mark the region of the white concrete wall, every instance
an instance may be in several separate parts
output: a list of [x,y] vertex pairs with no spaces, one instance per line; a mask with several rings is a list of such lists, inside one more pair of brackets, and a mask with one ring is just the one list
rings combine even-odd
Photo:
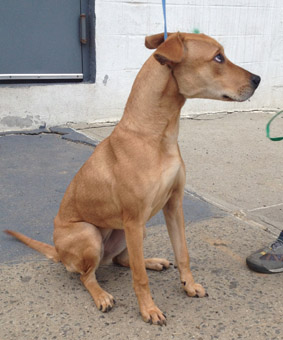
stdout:
[[[118,119],[121,115],[135,76],[145,60],[152,52],[144,48],[144,39],[146,35],[163,32],[163,21],[161,0],[96,0],[96,37],[97,59],[97,79],[95,84],[71,84],[26,86],[22,85],[0,86],[0,131],[16,130],[37,127],[45,122],[49,126],[73,122],[92,122]],[[189,100],[183,110],[183,115],[208,112],[243,110],[266,110],[283,108],[283,0],[167,0],[167,19],[168,31],[177,31],[190,32],[197,27],[201,32],[212,36],[224,45],[227,56],[234,62],[261,76],[263,81],[256,93],[247,103],[228,103],[204,100]]]

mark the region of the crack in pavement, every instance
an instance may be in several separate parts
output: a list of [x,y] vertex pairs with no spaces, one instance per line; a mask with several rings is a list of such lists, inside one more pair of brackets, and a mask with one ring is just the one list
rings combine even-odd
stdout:
[[95,140],[88,137],[83,134],[78,132],[72,128],[67,128],[56,126],[54,127],[46,128],[46,127],[33,130],[15,131],[2,132],[0,133],[0,137],[3,137],[15,135],[34,136],[44,134],[54,134],[62,136],[62,139],[64,139],[72,142],[85,144],[93,146],[97,146],[99,142],[98,140]]

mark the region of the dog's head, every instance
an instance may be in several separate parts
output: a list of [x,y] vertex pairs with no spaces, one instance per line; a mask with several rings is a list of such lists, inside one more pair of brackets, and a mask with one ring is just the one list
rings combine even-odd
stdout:
[[180,93],[186,98],[205,98],[229,101],[244,101],[251,97],[258,86],[260,82],[260,77],[249,72],[229,61],[225,55],[223,47],[214,39],[203,34],[197,34],[181,33],[169,33],[165,42],[163,33],[146,37],[145,44],[147,48],[156,49],[154,56],[157,61],[162,65],[172,68],[173,74],[177,81]]

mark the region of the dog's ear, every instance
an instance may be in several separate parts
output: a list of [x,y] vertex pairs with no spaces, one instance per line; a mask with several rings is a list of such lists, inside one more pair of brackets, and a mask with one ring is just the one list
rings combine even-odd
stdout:
[[[160,44],[164,42],[164,33],[159,33],[161,34],[150,35],[152,36],[147,36],[145,39],[145,46],[149,49],[156,49]],[[168,36],[172,35],[170,34],[172,33],[168,33]]]
[[174,64],[179,63],[182,61],[184,54],[184,47],[181,35],[180,33],[174,33],[176,34],[172,34],[159,46],[154,54],[155,59],[162,65],[167,65],[171,66]]

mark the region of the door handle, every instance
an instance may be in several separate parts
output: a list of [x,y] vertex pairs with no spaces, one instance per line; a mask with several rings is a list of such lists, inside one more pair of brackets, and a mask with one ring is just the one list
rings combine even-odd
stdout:
[[80,16],[80,40],[81,44],[87,44],[87,37],[86,20],[86,14],[84,13],[83,12]]

